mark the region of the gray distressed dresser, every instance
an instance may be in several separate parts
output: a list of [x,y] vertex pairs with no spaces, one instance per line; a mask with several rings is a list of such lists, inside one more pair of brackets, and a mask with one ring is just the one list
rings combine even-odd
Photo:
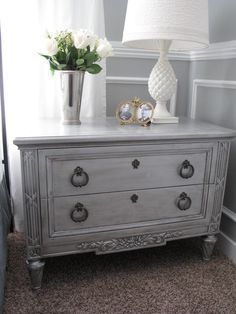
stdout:
[[33,288],[38,290],[41,286],[45,258],[52,256],[88,252],[100,254],[164,245],[168,241],[191,237],[202,236],[202,250],[204,259],[209,259],[213,249],[219,229],[230,145],[230,141],[236,135],[235,131],[213,125],[183,118],[178,125],[153,125],[149,127],[131,126],[120,126],[114,119],[87,121],[80,126],[62,126],[58,121],[43,121],[16,138],[13,142],[19,147],[21,154],[26,238],[27,242],[27,262]]

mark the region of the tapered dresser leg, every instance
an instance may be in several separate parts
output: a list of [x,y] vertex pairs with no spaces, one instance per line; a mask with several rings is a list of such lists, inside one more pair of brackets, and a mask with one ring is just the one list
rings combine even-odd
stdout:
[[36,290],[41,288],[42,279],[43,275],[43,271],[45,263],[45,262],[39,259],[40,260],[27,260],[27,266],[29,273],[31,281],[31,285],[33,290]]
[[203,237],[202,240],[202,253],[203,259],[207,261],[210,260],[213,250],[217,240],[217,237],[214,235],[208,235],[210,236]]

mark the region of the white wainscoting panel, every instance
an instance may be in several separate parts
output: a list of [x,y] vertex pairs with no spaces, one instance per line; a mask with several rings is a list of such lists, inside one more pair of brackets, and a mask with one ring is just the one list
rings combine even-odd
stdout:
[[[119,84],[138,85],[148,85],[148,78],[143,77],[139,77],[113,76],[107,76],[106,81],[107,84]],[[177,94],[178,84],[178,80],[176,80],[177,82],[176,86],[176,90],[170,101],[170,113],[173,115],[177,114],[176,113]]]
[[236,89],[236,81],[222,80],[213,80],[199,79],[195,79],[194,81],[193,79],[192,96],[192,100],[191,102],[189,114],[190,118],[195,119],[196,116],[197,98],[198,87],[204,87],[219,88],[223,88]]
[[[193,80],[192,97],[192,98],[189,115],[190,115],[190,118],[195,119],[197,106],[198,87],[215,88],[232,89],[236,89],[236,81],[222,80],[215,80],[195,79],[197,80]],[[236,242],[234,241],[228,236],[223,232],[221,230],[219,237],[218,246],[222,252],[226,255],[236,264]],[[229,219],[235,223],[236,223],[236,214],[232,211],[229,209],[225,207],[223,207],[223,215],[226,215]]]

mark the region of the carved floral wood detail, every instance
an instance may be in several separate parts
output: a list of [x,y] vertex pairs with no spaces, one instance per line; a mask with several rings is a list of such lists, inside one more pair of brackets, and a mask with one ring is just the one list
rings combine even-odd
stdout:
[[28,256],[32,258],[35,257],[39,257],[41,253],[41,248],[39,247],[28,247]]
[[181,232],[162,232],[164,233],[149,234],[145,234],[126,237],[102,241],[86,242],[79,243],[77,246],[77,249],[83,251],[96,251],[97,253],[101,253],[117,251],[135,249],[161,245],[164,245],[168,239],[171,239],[180,237],[184,234]]
[[211,219],[209,226],[209,233],[216,233],[219,231],[219,227],[220,223],[222,210],[223,200],[227,170],[228,160],[230,148],[230,143],[229,141],[225,141],[223,142],[219,142],[218,148],[217,161],[216,170],[215,189],[215,193],[213,207],[213,211]]

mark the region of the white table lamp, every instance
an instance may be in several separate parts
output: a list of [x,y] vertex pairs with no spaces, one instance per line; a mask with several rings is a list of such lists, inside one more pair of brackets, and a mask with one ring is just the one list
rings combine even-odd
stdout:
[[135,48],[141,48],[155,50],[160,52],[160,56],[150,75],[148,83],[149,94],[156,100],[156,105],[153,119],[153,123],[178,123],[178,118],[173,116],[167,111],[166,104],[175,92],[176,88],[176,79],[174,71],[168,60],[167,54],[169,50],[178,51],[195,50],[205,48],[209,46],[208,23],[208,0],[128,0],[126,16],[123,37],[123,44]]

